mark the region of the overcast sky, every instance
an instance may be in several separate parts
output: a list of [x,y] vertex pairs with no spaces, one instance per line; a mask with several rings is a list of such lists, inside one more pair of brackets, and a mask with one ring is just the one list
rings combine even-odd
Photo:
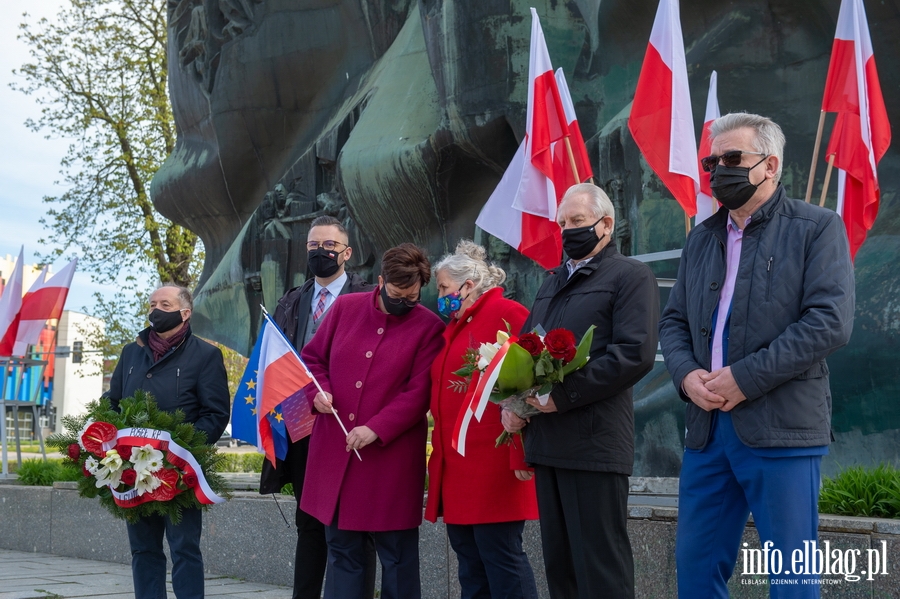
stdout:
[[[0,256],[17,256],[20,248],[24,244],[26,264],[35,264],[40,256],[49,253],[53,248],[39,245],[37,240],[48,235],[39,220],[46,211],[46,206],[42,201],[43,196],[58,196],[66,189],[53,184],[60,179],[60,162],[71,140],[44,138],[45,132],[35,133],[24,126],[26,119],[40,117],[40,109],[32,97],[10,89],[9,84],[14,80],[23,84],[23,78],[13,76],[12,71],[30,60],[26,44],[16,39],[24,18],[21,11],[28,10],[28,23],[34,23],[41,17],[53,18],[61,7],[68,4],[65,0],[31,0],[16,4],[18,11],[0,20],[0,123],[0,251]],[[88,274],[76,272],[72,287],[67,300],[66,309],[90,312],[94,290],[112,294],[112,289],[93,284]],[[61,259],[53,264],[53,271],[58,272],[69,260]]]

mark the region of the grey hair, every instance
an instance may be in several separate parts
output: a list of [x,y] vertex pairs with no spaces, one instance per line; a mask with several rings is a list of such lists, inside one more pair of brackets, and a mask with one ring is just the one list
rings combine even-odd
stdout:
[[188,309],[193,310],[193,298],[191,293],[187,288],[171,282],[167,282],[159,285],[156,290],[168,287],[175,288],[178,292],[179,301],[183,309]]
[[467,280],[472,280],[475,285],[473,292],[476,297],[488,290],[502,284],[506,279],[506,274],[503,269],[487,262],[485,248],[469,240],[463,239],[458,242],[455,253],[444,256],[434,267],[433,272],[436,278],[438,271],[444,271],[459,287]]
[[752,143],[754,151],[777,157],[778,161],[778,169],[773,180],[777,184],[781,178],[783,163],[783,152],[786,141],[782,130],[778,124],[766,117],[749,113],[740,112],[727,114],[715,120],[711,126],[710,133],[711,139],[732,131],[743,128],[751,128],[755,133],[755,137]]
[[557,210],[557,215],[561,212],[565,203],[577,196],[585,196],[589,199],[588,204],[594,217],[598,219],[609,216],[615,220],[615,211],[612,203],[608,196],[603,189],[590,183],[581,183],[572,186],[567,190],[562,199]]

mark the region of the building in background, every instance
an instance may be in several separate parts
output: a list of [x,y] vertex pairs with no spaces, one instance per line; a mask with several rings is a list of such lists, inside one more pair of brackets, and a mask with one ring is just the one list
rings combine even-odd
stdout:
[[[0,357],[0,385],[3,399],[33,402],[37,405],[37,423],[31,409],[18,408],[18,424],[14,423],[12,408],[7,405],[4,416],[7,437],[11,442],[15,437],[17,425],[22,440],[35,438],[36,426],[42,426],[44,435],[62,431],[61,416],[81,414],[88,402],[99,398],[103,390],[102,356],[94,345],[104,329],[103,321],[85,314],[65,310],[59,319],[47,320],[36,344],[30,346],[24,367],[19,359],[11,365]],[[15,265],[15,256],[0,257],[0,293],[2,293]],[[41,265],[26,265],[23,271],[23,293],[29,289],[41,273]]]

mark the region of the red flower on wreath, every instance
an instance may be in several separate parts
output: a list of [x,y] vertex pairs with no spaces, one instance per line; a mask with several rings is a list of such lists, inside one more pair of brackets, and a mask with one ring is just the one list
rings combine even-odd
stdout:
[[185,472],[182,477],[182,481],[188,488],[192,488],[196,487],[198,483],[198,479],[195,473],[189,472]]
[[74,443],[67,446],[67,454],[70,460],[74,461],[78,461],[80,457],[81,453],[81,449],[79,445]]
[[544,342],[550,355],[554,358],[562,360],[565,363],[571,362],[575,357],[577,350],[575,336],[570,330],[560,328],[549,331],[544,338]]
[[186,468],[187,464],[186,460],[183,459],[171,451],[167,451],[165,455],[166,461],[177,468],[183,470]]
[[121,482],[125,484],[130,486],[134,485],[136,481],[137,475],[134,469],[128,468],[123,471],[121,477]]
[[545,347],[539,336],[533,333],[526,333],[521,335],[516,343],[525,349],[528,353],[534,357],[539,357]]
[[83,444],[86,450],[101,458],[107,457],[105,452],[102,447],[102,443],[115,440],[118,432],[117,426],[107,422],[97,421],[88,426],[81,438]]
[[129,445],[117,445],[116,448],[119,455],[123,460],[130,461],[133,447]]
[[180,492],[177,486],[179,475],[177,470],[168,468],[164,468],[154,473],[154,474],[161,482],[160,486],[149,495],[154,501],[168,501],[174,498]]
[[91,474],[83,464],[82,467],[82,472],[85,477],[89,477],[92,476]]

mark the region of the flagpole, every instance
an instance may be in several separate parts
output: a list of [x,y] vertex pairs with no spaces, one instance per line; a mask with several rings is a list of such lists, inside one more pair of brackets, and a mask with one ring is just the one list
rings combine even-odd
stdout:
[[570,140],[568,136],[563,138],[565,143],[570,165],[576,182],[581,183],[581,179],[579,175],[573,151],[571,145]]
[[819,207],[824,207],[826,197],[834,164],[835,154],[831,154],[828,158],[828,166],[827,168],[822,191],[819,203]]
[[686,236],[690,233],[691,227],[691,223],[690,218],[686,212],[684,213],[685,221],[685,226]]
[[[325,395],[325,391],[319,383],[311,371],[308,369],[297,351],[284,334],[280,327],[274,321],[264,306],[260,304],[262,310],[265,317],[270,323],[282,336],[286,342],[305,369],[307,374],[321,394]],[[336,410],[332,405],[332,412],[344,434],[348,436],[349,434],[343,423],[339,417]],[[360,461],[362,461],[358,450],[354,449],[354,452]]]
[[814,180],[816,169],[817,159],[820,148],[823,131],[826,112],[823,109],[820,113],[820,118],[818,123],[817,132],[814,145],[814,149],[806,194],[805,199],[806,203],[810,203]]

